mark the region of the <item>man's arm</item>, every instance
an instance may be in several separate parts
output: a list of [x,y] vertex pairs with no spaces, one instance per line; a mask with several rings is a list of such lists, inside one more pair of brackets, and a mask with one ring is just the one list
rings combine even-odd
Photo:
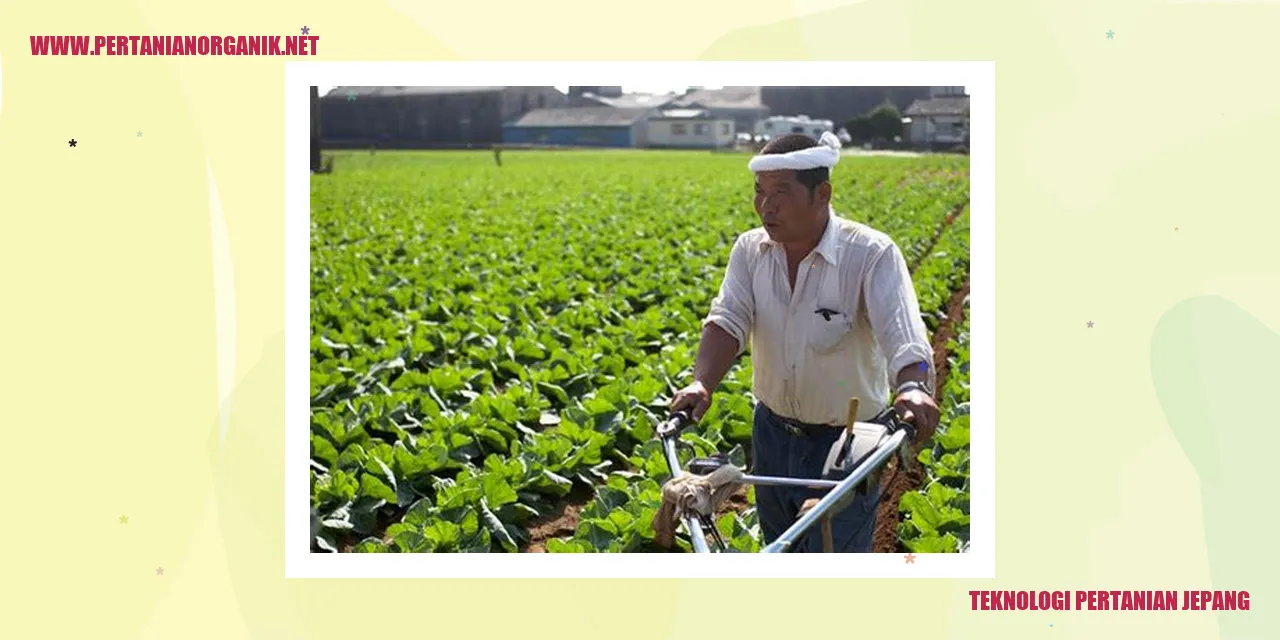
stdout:
[[731,250],[724,277],[718,295],[713,299],[709,313],[703,322],[703,329],[694,372],[695,380],[704,384],[709,391],[714,391],[737,357],[745,351],[754,319],[754,298],[751,273],[749,248],[740,235]]
[[691,409],[693,420],[699,420],[710,406],[711,396],[738,356],[744,352],[754,318],[754,302],[748,248],[740,235],[731,251],[725,276],[717,296],[712,303],[710,312],[703,322],[703,329],[695,362],[693,383],[678,392],[672,401],[671,410]]
[[694,368],[694,380],[700,383],[709,391],[714,391],[735,361],[739,352],[739,343],[731,334],[713,322],[709,322],[704,325]]
[[[938,421],[939,412],[932,394],[935,381],[935,373],[932,366],[933,352],[919,309],[919,305],[905,260],[897,246],[890,243],[878,257],[872,267],[864,291],[873,331],[889,360],[889,372],[896,372],[893,404],[898,413],[906,419],[907,413],[916,427],[916,444],[922,444],[931,437]],[[929,392],[916,388],[902,388],[907,382],[918,382],[925,386]]]
[[910,380],[920,382],[933,389],[935,374],[932,366],[933,352],[920,311],[918,301],[904,257],[896,245],[890,244],[875,259],[864,285],[864,294],[870,322],[878,343],[888,360],[888,369],[895,388]]

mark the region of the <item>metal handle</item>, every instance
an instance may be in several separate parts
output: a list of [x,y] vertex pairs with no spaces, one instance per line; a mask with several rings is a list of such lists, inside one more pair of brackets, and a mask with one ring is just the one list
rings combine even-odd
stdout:
[[811,509],[802,516],[773,542],[761,551],[761,553],[781,553],[789,550],[796,541],[833,508],[877,467],[896,451],[903,443],[907,435],[905,430],[899,430],[886,442],[873,452],[848,476],[829,492]]
[[[660,440],[672,479],[677,479],[687,474],[680,467],[676,449],[676,440],[680,432],[693,422],[691,414],[687,411],[681,410],[673,413],[657,426],[657,435]],[[700,519],[694,515],[686,515],[683,520],[690,535],[691,542],[695,552],[700,553],[709,553],[710,549]]]
[[693,422],[690,412],[683,410],[672,413],[665,421],[659,423],[657,430],[657,436],[663,439],[676,435]]
[[[706,538],[699,519],[694,515],[685,515],[683,519],[688,530],[695,553],[709,553],[710,551]],[[675,438],[664,436],[661,441],[666,459],[673,481],[687,474],[680,468],[675,446]]]

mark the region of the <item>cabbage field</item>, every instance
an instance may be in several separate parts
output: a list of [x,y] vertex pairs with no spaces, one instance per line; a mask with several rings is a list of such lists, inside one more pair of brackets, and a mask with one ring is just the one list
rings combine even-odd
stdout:
[[[674,390],[688,383],[703,317],[718,288],[735,235],[757,225],[745,154],[629,151],[506,151],[499,167],[487,152],[393,152],[336,154],[334,173],[311,177],[311,496],[313,552],[655,552],[652,526],[667,468],[652,433]],[[836,211],[891,234],[906,256],[935,347],[943,423],[912,469],[889,469],[875,542],[877,551],[954,552],[968,540],[968,159],[962,156],[848,157],[833,173]],[[749,352],[727,376],[707,417],[681,437],[691,446],[685,456],[727,452],[736,464],[749,464],[752,408]],[[734,549],[752,553],[761,547],[750,489],[727,501],[715,522]]]

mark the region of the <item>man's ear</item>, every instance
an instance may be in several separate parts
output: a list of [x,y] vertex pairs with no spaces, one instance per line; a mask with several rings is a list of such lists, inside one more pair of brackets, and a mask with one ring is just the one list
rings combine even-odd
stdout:
[[832,186],[830,182],[824,182],[817,186],[815,196],[816,194],[816,199],[824,205],[829,205],[832,194]]

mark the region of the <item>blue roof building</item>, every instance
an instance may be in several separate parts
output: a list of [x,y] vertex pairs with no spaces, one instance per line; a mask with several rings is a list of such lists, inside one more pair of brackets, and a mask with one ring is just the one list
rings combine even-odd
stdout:
[[640,108],[619,108],[603,106],[536,109],[503,126],[503,143],[515,145],[540,145],[594,147],[647,147],[646,132],[646,117],[652,110]]

